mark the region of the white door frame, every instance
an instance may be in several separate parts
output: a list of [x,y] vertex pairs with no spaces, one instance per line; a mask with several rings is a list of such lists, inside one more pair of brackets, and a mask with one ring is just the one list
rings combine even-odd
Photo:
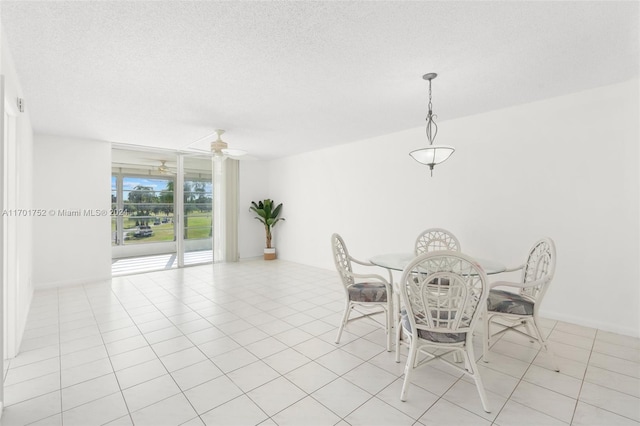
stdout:
[[[9,359],[17,356],[17,305],[18,282],[20,282],[18,262],[18,241],[17,221],[22,218],[9,214],[2,217],[3,228],[3,304],[3,359]],[[21,207],[17,205],[18,189],[16,125],[17,110],[4,97],[2,118],[3,138],[3,175],[2,179],[3,197],[3,209],[14,210]]]
[[175,227],[177,262],[179,268],[184,268],[184,254],[185,250],[184,233],[184,191],[184,155],[178,154],[176,159],[177,163],[177,168],[174,187],[174,209]]
[[[4,303],[4,289],[7,283],[5,276],[5,250],[4,246],[5,236],[5,225],[4,220],[0,220],[0,238],[3,242],[0,246],[0,279],[2,279],[2,285],[3,291],[0,291],[0,345],[2,345],[2,355],[5,351],[4,326],[4,316],[5,312]],[[5,134],[4,127],[5,114],[4,75],[0,75],[0,127],[2,130],[0,133],[0,164],[4,165],[5,159]],[[4,172],[0,174],[0,212],[3,212],[5,208],[5,179]],[[2,416],[2,412],[4,405],[4,379],[1,387],[0,385],[0,417]],[[0,359],[0,370],[4,376],[4,355]]]

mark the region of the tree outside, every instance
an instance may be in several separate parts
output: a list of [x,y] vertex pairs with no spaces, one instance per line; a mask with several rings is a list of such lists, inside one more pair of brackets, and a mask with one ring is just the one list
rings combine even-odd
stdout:
[[[123,206],[126,212],[123,223],[124,244],[134,244],[147,242],[175,241],[174,219],[174,187],[175,183],[173,179],[129,177],[125,176],[123,180]],[[184,182],[184,207],[185,211],[184,230],[185,239],[191,239],[210,238],[212,234],[211,220],[212,206],[212,189],[210,181],[196,180],[189,180]],[[116,209],[117,197],[116,190],[112,187],[112,207]],[[116,232],[117,221],[112,217],[112,234]]]

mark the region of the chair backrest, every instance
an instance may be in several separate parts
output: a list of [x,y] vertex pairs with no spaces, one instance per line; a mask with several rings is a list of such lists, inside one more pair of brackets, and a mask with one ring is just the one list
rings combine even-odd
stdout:
[[420,330],[442,333],[460,333],[472,331],[485,306],[488,293],[486,273],[474,259],[461,253],[452,251],[437,251],[419,255],[407,265],[403,272],[400,284],[400,291],[402,302],[407,312],[412,329],[416,333]]
[[[550,238],[542,238],[535,243],[531,248],[522,273],[522,282],[526,283],[538,280],[542,281],[541,285],[521,289],[520,294],[525,296],[535,302],[539,302],[543,297],[546,292],[555,272],[556,256],[556,251],[554,241]],[[537,305],[538,304],[534,304],[534,309]]]
[[423,253],[441,250],[457,251],[461,251],[458,239],[450,232],[441,228],[430,228],[421,233],[416,240],[415,245],[415,252],[416,256]]
[[344,286],[346,287],[354,283],[353,277],[345,272],[352,273],[353,271],[348,250],[340,234],[334,233],[331,238],[331,242],[335,266],[340,276]]

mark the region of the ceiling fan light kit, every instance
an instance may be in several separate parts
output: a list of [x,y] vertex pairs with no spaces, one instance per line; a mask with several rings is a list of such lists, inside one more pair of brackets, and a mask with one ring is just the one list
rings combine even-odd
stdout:
[[429,94],[428,113],[426,119],[427,123],[426,130],[426,135],[429,142],[429,146],[421,149],[415,150],[409,153],[415,160],[422,164],[429,166],[431,175],[433,177],[433,170],[434,166],[447,160],[452,155],[455,150],[453,147],[445,145],[437,145],[433,143],[437,134],[437,126],[434,120],[437,116],[433,114],[432,107],[432,96],[431,81],[437,77],[437,73],[428,73],[422,77],[429,82]]
[[216,129],[217,139],[211,142],[211,151],[213,156],[220,158],[225,159],[229,156],[242,156],[246,154],[246,151],[237,149],[229,149],[228,144],[221,139],[221,135],[225,133],[225,131],[221,129]]

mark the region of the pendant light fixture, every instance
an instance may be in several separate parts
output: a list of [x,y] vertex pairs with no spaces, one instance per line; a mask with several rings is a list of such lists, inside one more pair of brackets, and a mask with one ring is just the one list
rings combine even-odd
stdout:
[[426,118],[427,123],[426,130],[426,135],[430,145],[428,147],[412,151],[410,154],[415,160],[422,164],[427,165],[430,167],[431,176],[433,176],[433,170],[434,166],[447,160],[455,150],[453,147],[444,145],[436,145],[433,143],[437,133],[437,126],[434,120],[436,117],[432,111],[432,94],[431,81],[437,77],[437,73],[428,73],[422,77],[429,82],[429,93],[428,114]]

